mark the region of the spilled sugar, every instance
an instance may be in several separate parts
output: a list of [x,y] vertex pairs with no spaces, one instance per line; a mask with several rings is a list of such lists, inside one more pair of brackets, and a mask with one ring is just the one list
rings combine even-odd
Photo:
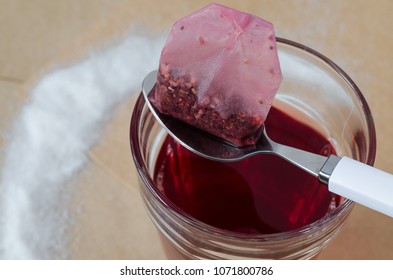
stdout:
[[139,91],[144,76],[158,65],[159,54],[164,42],[162,39],[152,39],[134,34],[129,34],[119,43],[108,48],[96,51],[79,63],[52,72],[45,76],[30,92],[31,98],[30,102],[24,106],[15,121],[5,151],[5,158],[0,179],[0,259],[50,259],[67,258],[67,243],[65,234],[72,223],[66,205],[72,191],[64,187],[87,162],[86,152],[92,147],[99,138],[101,129],[119,103],[131,94]]

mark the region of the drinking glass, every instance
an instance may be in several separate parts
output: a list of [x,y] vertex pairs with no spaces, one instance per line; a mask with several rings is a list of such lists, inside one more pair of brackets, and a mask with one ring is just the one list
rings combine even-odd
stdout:
[[[202,222],[187,214],[177,207],[158,189],[153,177],[157,157],[164,141],[168,135],[151,114],[141,93],[137,101],[132,114],[130,130],[130,139],[132,154],[139,176],[140,191],[147,211],[160,234],[168,258],[173,259],[306,259],[315,258],[322,249],[337,235],[347,219],[355,203],[345,198],[341,199],[340,205],[318,220],[295,230],[270,234],[249,234],[233,232],[214,227]],[[283,81],[272,105],[288,112],[292,117],[312,127],[332,143],[338,156],[350,157],[370,165],[374,164],[376,149],[375,128],[369,107],[360,90],[346,73],[328,58],[308,47],[286,39],[277,38],[277,45],[283,77]]]

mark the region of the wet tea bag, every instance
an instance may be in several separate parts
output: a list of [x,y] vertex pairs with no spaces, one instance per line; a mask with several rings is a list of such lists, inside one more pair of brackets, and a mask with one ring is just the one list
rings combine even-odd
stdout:
[[151,101],[161,113],[166,114],[224,139],[238,146],[253,145],[258,138],[282,78],[278,57],[274,29],[272,24],[252,15],[245,13],[217,4],[211,4],[179,20],[174,24],[161,54],[157,80],[157,84],[151,96]]

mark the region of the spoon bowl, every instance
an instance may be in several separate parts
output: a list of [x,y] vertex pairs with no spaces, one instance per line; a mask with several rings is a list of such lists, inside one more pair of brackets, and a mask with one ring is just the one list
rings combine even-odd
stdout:
[[285,159],[312,175],[318,178],[320,170],[328,158],[327,157],[305,151],[277,143],[270,139],[264,126],[261,135],[256,144],[251,146],[238,147],[220,138],[166,115],[160,113],[150,102],[148,96],[156,84],[157,71],[153,71],[147,75],[142,85],[142,92],[149,108],[156,119],[176,141],[189,150],[198,155],[211,160],[226,162],[237,161],[259,154],[273,154],[281,157]]

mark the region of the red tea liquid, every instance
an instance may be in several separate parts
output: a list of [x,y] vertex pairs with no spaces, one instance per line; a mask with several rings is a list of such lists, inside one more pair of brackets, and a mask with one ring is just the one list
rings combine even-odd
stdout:
[[[270,155],[259,155],[238,162],[226,163],[212,161],[198,156],[184,148],[170,137],[167,137],[159,153],[156,165],[154,177],[159,190],[177,206],[186,213],[203,222],[215,227],[240,233],[257,234],[265,234],[281,232],[296,229],[320,219],[339,204],[340,197],[329,192],[326,186],[322,184],[315,178],[276,156]],[[275,108],[271,108],[268,118],[265,123],[268,133],[272,139],[280,143],[296,147],[312,152],[327,155],[334,152],[331,143],[316,131]]]

